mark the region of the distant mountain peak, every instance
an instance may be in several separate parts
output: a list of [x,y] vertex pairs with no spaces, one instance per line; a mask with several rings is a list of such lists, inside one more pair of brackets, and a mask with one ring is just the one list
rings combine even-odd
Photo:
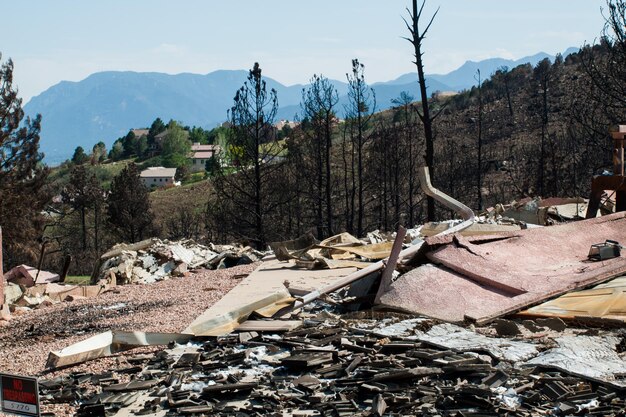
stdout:
[[[41,150],[46,154],[46,161],[51,164],[59,163],[70,157],[75,147],[79,145],[88,150],[101,139],[109,148],[117,138],[123,136],[132,128],[139,126],[148,126],[158,117],[164,120],[174,119],[189,125],[213,128],[225,120],[235,93],[246,79],[249,71],[221,69],[203,75],[190,73],[168,74],[155,72],[105,71],[92,74],[80,81],[62,81],[31,99],[23,108],[27,115],[42,114]],[[555,58],[543,52],[517,60],[492,58],[481,61],[467,61],[459,68],[447,74],[427,75],[428,90],[429,94],[439,91],[456,91],[469,88],[475,83],[474,75],[478,68],[486,79],[498,68],[505,65],[511,67],[527,62],[534,65],[545,57]],[[420,100],[416,73],[407,73],[391,81],[374,83],[372,87],[376,90],[377,110],[383,110],[392,106],[391,101],[405,91]],[[303,84],[287,86],[265,76],[268,87],[277,89],[280,108],[277,117],[290,120],[298,113]],[[330,80],[341,96],[338,109],[342,109],[346,101],[347,84],[341,81]],[[577,48],[568,48],[563,55],[577,51]]]

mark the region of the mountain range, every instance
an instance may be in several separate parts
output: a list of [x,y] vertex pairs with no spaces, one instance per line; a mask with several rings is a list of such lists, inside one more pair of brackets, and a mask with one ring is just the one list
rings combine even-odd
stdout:
[[[42,114],[41,148],[48,164],[55,165],[69,158],[77,146],[81,146],[88,152],[95,143],[101,140],[110,148],[115,139],[124,135],[132,128],[148,127],[155,118],[159,117],[165,121],[173,119],[190,126],[199,126],[210,129],[225,121],[236,90],[242,86],[248,74],[246,70],[219,70],[205,75],[185,73],[173,75],[153,72],[140,73],[127,71],[111,71],[95,73],[78,82],[62,81],[30,100],[24,107],[25,114],[32,116]],[[545,58],[555,59],[550,55],[543,52],[517,60],[494,58],[476,62],[468,61],[457,69],[447,74],[432,74],[427,76],[429,94],[435,91],[460,91],[476,84],[475,76],[477,69],[486,78],[499,68],[505,66],[510,68],[526,63],[533,65]],[[416,73],[408,73],[390,81],[370,84],[376,94],[376,110],[383,110],[391,107],[391,100],[405,91],[417,99],[419,95]],[[276,88],[279,105],[278,118],[292,120],[299,111],[302,91],[306,86],[301,84],[286,86],[268,77],[264,77],[268,88]],[[348,83],[343,81],[331,80],[340,95],[340,114],[347,99]],[[562,56],[575,52],[578,48],[568,48]]]

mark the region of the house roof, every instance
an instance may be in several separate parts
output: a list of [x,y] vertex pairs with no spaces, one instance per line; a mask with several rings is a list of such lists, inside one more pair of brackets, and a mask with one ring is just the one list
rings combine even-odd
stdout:
[[193,143],[191,147],[192,151],[216,151],[220,147],[217,145],[209,144],[205,144]]
[[214,152],[195,152],[192,157],[194,159],[207,159],[211,158],[214,154]]
[[131,129],[131,132],[138,138],[142,137],[143,136],[147,136],[149,132],[149,130],[147,129]]
[[149,168],[141,172],[140,177],[144,178],[165,177],[172,178],[176,175],[176,168],[153,167],[149,167]]
[[[162,132],[156,135],[155,134],[155,139],[158,140],[163,140],[168,133],[169,133],[169,129],[167,129]],[[189,136],[189,132],[185,130],[183,130],[183,134],[186,138],[187,137]]]

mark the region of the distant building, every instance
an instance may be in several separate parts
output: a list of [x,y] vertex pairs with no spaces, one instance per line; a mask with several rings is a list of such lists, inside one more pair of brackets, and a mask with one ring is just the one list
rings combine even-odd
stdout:
[[176,168],[151,167],[141,172],[140,177],[142,180],[144,185],[149,188],[155,187],[159,187],[170,186],[175,185],[175,180]]
[[203,145],[195,142],[192,146],[192,153],[191,158],[192,162],[190,170],[192,172],[200,172],[205,170],[206,162],[218,153],[220,149],[219,145]]
[[[156,146],[159,150],[161,149],[166,136],[168,135],[170,129],[166,129],[166,130],[154,136],[154,142]],[[189,136],[189,132],[185,130],[183,130],[183,134],[187,139]]]
[[149,129],[131,129],[131,132],[134,134],[136,138],[140,138],[144,136],[148,136],[149,132]]
[[281,130],[285,127],[287,126],[293,129],[294,128],[298,126],[299,124],[300,123],[291,121],[284,120],[280,120],[273,125],[277,130]]
[[162,144],[168,132],[167,130],[164,131],[154,136],[154,144],[158,147],[156,148],[161,149]]

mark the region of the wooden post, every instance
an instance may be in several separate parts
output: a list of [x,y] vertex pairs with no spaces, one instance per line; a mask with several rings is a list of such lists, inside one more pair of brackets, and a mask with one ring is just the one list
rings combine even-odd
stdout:
[[614,190],[616,203],[615,208],[616,212],[626,211],[626,177],[624,176],[626,163],[625,159],[626,133],[626,125],[620,125],[611,131],[611,135],[614,143],[613,157],[614,171],[612,176],[604,175],[597,176],[592,179],[591,195],[586,214],[587,219],[596,217],[601,201],[601,196],[605,190]]
[[395,271],[399,255],[401,251],[404,240],[406,234],[406,230],[403,226],[399,226],[396,237],[393,244],[391,252],[385,265],[385,267],[381,275],[380,285],[374,300],[374,304],[380,304],[380,299],[387,291],[388,293],[390,287],[393,273]]
[[4,303],[4,283],[3,268],[3,264],[2,247],[3,249],[2,240],[2,230],[0,226],[0,309]]
[[613,156],[614,168],[613,175],[624,176],[625,166],[625,155],[624,150],[626,138],[626,125],[619,125],[616,131],[610,133],[614,141],[614,147]]

